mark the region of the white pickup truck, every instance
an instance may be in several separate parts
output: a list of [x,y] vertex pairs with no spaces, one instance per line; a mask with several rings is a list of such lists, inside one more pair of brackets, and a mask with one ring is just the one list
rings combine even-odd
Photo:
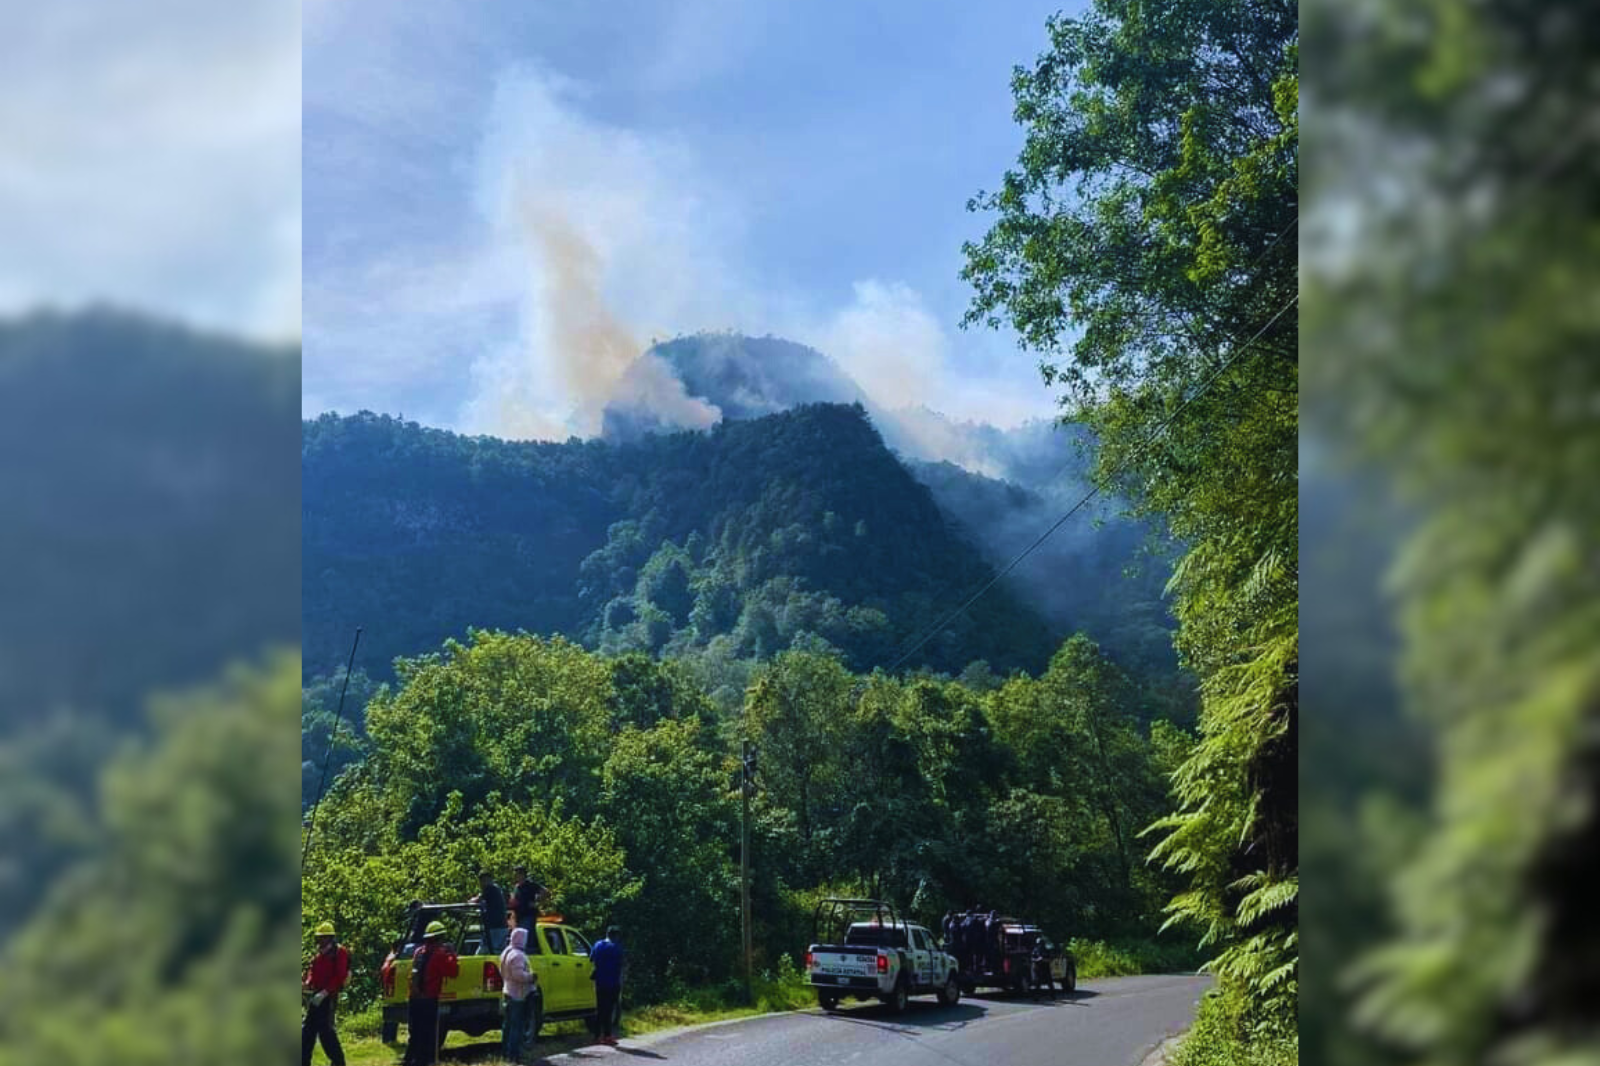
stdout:
[[911,995],[936,994],[943,1005],[954,1006],[961,996],[957,959],[946,952],[927,928],[900,920],[890,904],[875,900],[828,899],[821,902],[814,917],[816,941],[805,954],[805,971],[823,1010],[834,1010],[842,998],[879,999],[897,1013],[904,1011]]

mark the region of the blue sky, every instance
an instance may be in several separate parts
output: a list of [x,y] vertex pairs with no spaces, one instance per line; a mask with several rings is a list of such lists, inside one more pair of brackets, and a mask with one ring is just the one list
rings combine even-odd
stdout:
[[1010,113],[1009,72],[1041,51],[1050,3],[871,2],[843,4],[690,0],[686,2],[401,4],[361,0],[306,0],[303,43],[304,411],[370,409],[461,430],[543,438],[593,431],[597,399],[622,363],[657,336],[722,327],[794,337],[832,354],[883,403],[924,404],[961,416],[1012,423],[1053,409],[1031,358],[1001,334],[957,328],[969,294],[959,277],[961,244],[984,226],[963,204],[977,189],[993,187],[1021,143]]

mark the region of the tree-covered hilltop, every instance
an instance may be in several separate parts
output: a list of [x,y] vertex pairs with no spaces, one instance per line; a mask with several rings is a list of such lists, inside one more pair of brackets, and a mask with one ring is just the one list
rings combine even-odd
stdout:
[[[891,664],[928,628],[985,582],[994,572],[884,444],[860,406],[810,405],[755,420],[723,422],[708,432],[645,436],[633,443],[516,443],[460,436],[370,414],[322,417],[304,424],[303,467],[304,634],[307,672],[326,675],[341,665],[354,625],[366,626],[361,659],[375,676],[387,676],[391,659],[424,651],[476,627],[564,634],[606,652],[640,651],[698,661],[738,697],[744,676],[723,666],[768,658],[798,643],[832,646],[854,670]],[[990,593],[917,651],[908,664],[953,673],[980,658],[998,672],[1041,668],[1060,635],[1002,587]]]

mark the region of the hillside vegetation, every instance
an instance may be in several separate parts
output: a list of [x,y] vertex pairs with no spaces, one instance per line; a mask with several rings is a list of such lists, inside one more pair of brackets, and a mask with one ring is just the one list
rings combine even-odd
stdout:
[[856,673],[828,651],[788,650],[760,668],[737,714],[725,713],[680,663],[596,655],[564,639],[482,631],[399,666],[399,684],[379,692],[366,709],[365,759],[343,774],[319,812],[317,842],[302,883],[305,920],[335,920],[358,961],[354,1006],[371,999],[375,970],[411,898],[460,899],[474,891],[476,870],[525,864],[553,890],[552,908],[590,930],[618,921],[630,931],[635,1003],[732,985],[739,973],[737,751],[746,737],[760,750],[752,830],[753,899],[758,970],[804,949],[815,899],[831,890],[887,896],[930,923],[952,907],[983,903],[1025,913],[1060,935],[1132,944],[1143,965],[1193,964],[1182,939],[1150,943],[1174,881],[1147,863],[1149,845],[1138,830],[1170,810],[1165,779],[1190,750],[1190,736],[1167,723],[1139,724],[1140,688],[1083,636],[1062,645],[1041,677],[979,684]]
[[[992,576],[992,567],[888,449],[860,406],[812,405],[754,420],[722,422],[709,432],[647,436],[634,443],[515,443],[459,436],[373,415],[325,416],[304,426],[304,630],[308,673],[330,674],[342,661],[354,625],[367,626],[362,661],[385,678],[392,658],[426,651],[474,626],[561,634],[608,653],[639,651],[706,662],[714,691],[729,684],[736,703],[747,677],[726,664],[764,660],[804,639],[824,641],[858,671],[893,663],[921,634]],[[1041,668],[1064,631],[1050,626],[1006,588],[991,593],[917,650],[908,664],[953,673],[980,659],[999,672]]]

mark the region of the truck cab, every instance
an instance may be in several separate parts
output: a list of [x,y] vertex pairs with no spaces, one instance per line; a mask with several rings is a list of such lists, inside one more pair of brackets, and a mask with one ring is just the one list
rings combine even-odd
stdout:
[[910,995],[935,994],[945,1006],[957,1003],[961,992],[956,961],[925,927],[899,919],[891,904],[875,900],[828,899],[820,903],[814,916],[814,941],[805,953],[805,971],[823,1009],[833,1011],[843,998],[880,999],[897,1013],[905,1010]]
[[[397,941],[380,974],[383,1008],[382,1039],[393,1044],[407,1015],[412,959],[429,922],[441,921],[447,929],[445,941],[454,947],[459,960],[459,975],[444,982],[440,1003],[440,1038],[453,1029],[475,1037],[501,1028],[503,1016],[503,980],[499,966],[499,953],[490,950],[479,907],[471,904],[425,904],[411,912],[406,935]],[[541,916],[530,933],[526,950],[535,980],[531,1039],[545,1022],[582,1019],[596,1030],[596,1000],[587,938],[558,915]]]

